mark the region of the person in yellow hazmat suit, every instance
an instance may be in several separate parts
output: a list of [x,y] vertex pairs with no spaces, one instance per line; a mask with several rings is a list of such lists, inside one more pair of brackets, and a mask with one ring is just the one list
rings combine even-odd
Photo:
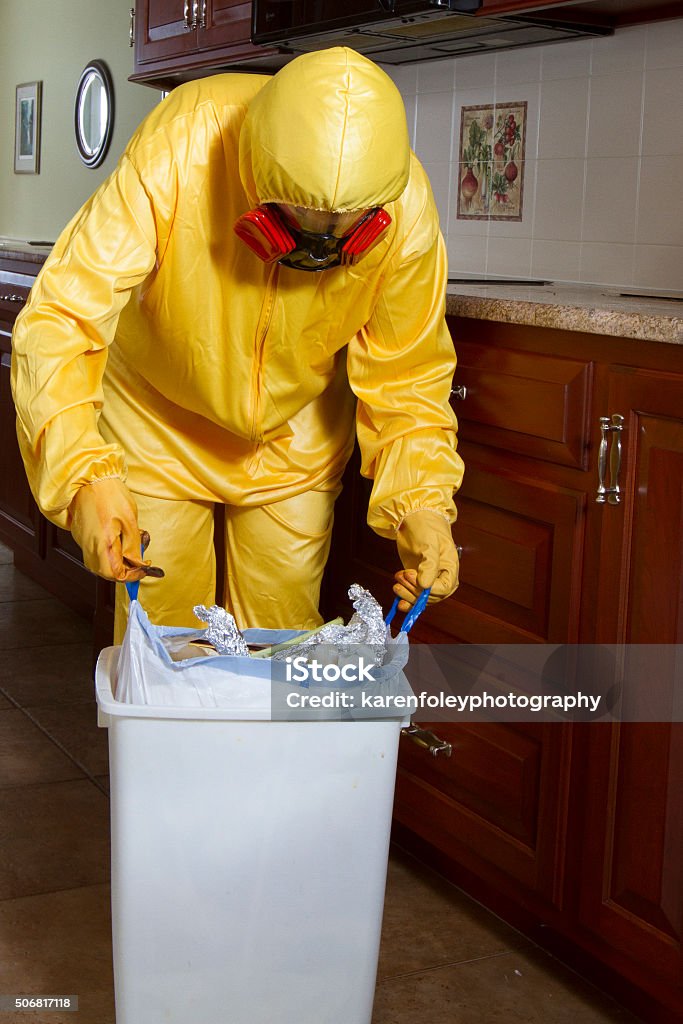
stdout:
[[[67,226],[42,270],[13,332],[12,378],[19,441],[32,491],[41,510],[54,524],[71,530],[91,571],[123,583],[144,577],[140,530],[152,536],[148,555],[166,571],[164,579],[143,579],[139,599],[153,622],[197,626],[192,607],[214,602],[213,504],[226,505],[227,594],[221,596],[240,626],[313,628],[321,622],[317,604],[341,476],[357,435],[362,455],[362,473],[373,480],[367,521],[379,535],[396,540],[401,563],[394,586],[404,612],[429,585],[433,602],[451,594],[457,586],[458,562],[451,530],[462,472],[449,396],[456,356],[445,323],[446,254],[427,176],[410,148],[403,99],[380,67],[346,47],[300,55],[274,76],[225,74],[180,85],[144,119],[111,175]],[[127,611],[125,587],[118,586],[116,634],[121,639]]]

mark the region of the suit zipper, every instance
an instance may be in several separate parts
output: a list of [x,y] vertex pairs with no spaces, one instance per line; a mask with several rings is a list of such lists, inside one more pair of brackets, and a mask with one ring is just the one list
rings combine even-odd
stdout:
[[273,314],[277,289],[279,266],[276,262],[273,267],[266,288],[266,293],[259,320],[252,377],[252,417],[250,429],[250,435],[251,439],[260,443],[262,439],[261,432],[261,391],[264,349]]

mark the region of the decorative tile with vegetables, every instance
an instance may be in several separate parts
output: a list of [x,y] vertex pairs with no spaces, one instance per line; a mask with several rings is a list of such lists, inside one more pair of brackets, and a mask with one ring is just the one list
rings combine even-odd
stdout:
[[459,149],[457,217],[461,219],[522,221],[525,137],[526,133],[527,101],[513,102],[462,107]]

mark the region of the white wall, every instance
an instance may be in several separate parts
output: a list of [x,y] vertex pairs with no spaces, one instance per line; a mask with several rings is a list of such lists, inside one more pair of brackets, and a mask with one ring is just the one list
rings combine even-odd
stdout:
[[[385,70],[397,81],[406,101],[414,147],[430,175],[448,245],[451,272],[489,273],[638,287],[683,289],[683,129],[680,122],[683,105],[683,18],[618,30],[613,37],[583,40]],[[456,220],[458,138],[461,106],[496,102],[528,101],[528,123],[523,221],[514,223]]]
[[[126,82],[133,69],[133,51],[128,45],[129,9],[133,0],[6,0],[1,4],[0,49],[0,236],[54,241],[64,225],[113,169],[132,132],[146,114],[159,100],[159,91]],[[81,162],[76,149],[73,124],[74,101],[78,79],[89,59],[100,58],[108,64],[114,83],[116,113],[113,140],[107,157],[100,167],[91,171]],[[36,80],[43,81],[43,104],[40,172],[37,176],[13,174],[15,85]]]

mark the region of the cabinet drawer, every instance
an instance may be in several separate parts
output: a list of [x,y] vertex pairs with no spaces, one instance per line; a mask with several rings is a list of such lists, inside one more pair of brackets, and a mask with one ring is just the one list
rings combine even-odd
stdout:
[[407,740],[401,741],[395,803],[395,817],[436,847],[452,855],[457,851],[457,861],[481,877],[494,872],[539,895],[546,901],[560,905],[563,885],[563,860],[568,774],[571,754],[570,727],[560,723],[531,724],[479,723],[461,724],[441,722],[425,724],[454,745],[452,758],[429,757]]
[[456,340],[458,359],[456,383],[467,387],[466,399],[456,403],[461,438],[566,466],[586,469],[589,439],[588,415],[593,366],[590,362]]
[[28,274],[17,273],[6,270],[0,268],[0,306],[4,309],[18,311],[24,305],[36,277]]

